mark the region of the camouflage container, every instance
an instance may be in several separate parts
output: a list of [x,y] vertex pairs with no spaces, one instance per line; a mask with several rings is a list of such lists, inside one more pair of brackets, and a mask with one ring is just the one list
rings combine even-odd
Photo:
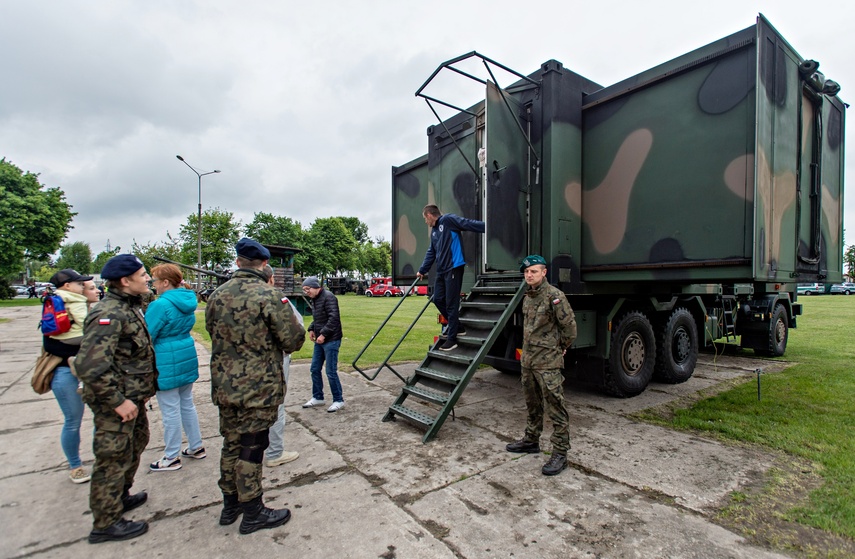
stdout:
[[[722,336],[739,335],[744,346],[775,355],[783,354],[787,329],[795,326],[800,310],[794,289],[797,282],[841,282],[845,105],[836,95],[840,87],[817,72],[816,62],[802,58],[761,15],[755,25],[606,88],[550,61],[501,90],[492,71],[485,83],[484,100],[427,129],[428,154],[393,170],[393,273],[396,283],[411,282],[430,242],[420,211],[425,204],[437,204],[443,212],[486,221],[486,235],[463,235],[467,266],[466,290],[476,275],[515,270],[525,254],[540,253],[550,262],[549,281],[566,293],[581,322],[574,364],[592,356],[603,361],[607,386],[611,369],[624,367],[612,346],[627,341],[616,330],[633,316],[641,315],[643,340],[652,340],[641,368],[658,368],[666,380],[684,381],[694,368],[691,355],[679,375],[674,360],[670,325],[692,322],[702,345]],[[432,102],[422,91],[439,71],[472,56],[514,72],[474,52],[442,64],[417,94]],[[641,391],[624,383],[611,389],[626,396]],[[639,376],[630,366],[624,373]]]

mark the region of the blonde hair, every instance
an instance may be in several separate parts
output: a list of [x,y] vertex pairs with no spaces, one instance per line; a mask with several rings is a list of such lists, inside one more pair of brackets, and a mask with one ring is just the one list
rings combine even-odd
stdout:
[[166,263],[154,267],[151,271],[151,276],[163,280],[167,280],[173,288],[180,287],[183,280],[183,275],[179,267],[173,264]]

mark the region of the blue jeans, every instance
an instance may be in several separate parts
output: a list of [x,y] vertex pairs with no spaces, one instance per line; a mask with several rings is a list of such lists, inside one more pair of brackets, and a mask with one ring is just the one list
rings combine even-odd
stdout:
[[164,456],[169,459],[173,459],[179,456],[182,439],[182,426],[187,437],[189,449],[195,450],[203,446],[198,418],[192,395],[193,382],[174,389],[163,391],[157,391],[156,395],[158,404],[161,409],[164,433],[165,445]]
[[312,360],[310,368],[312,383],[312,392],[313,398],[320,400],[324,400],[323,385],[321,371],[326,360],[326,373],[334,402],[339,401],[343,401],[342,389],[337,370],[337,363],[341,340],[327,341],[322,344],[315,343]]
[[[269,428],[269,445],[265,452],[265,458],[269,460],[275,459],[282,455],[284,448],[284,439],[283,435],[286,422],[285,406],[284,402],[278,408],[278,416],[276,422]],[[289,375],[291,357],[289,353],[284,359],[283,377],[286,385],[286,394]]]
[[70,469],[76,469],[82,465],[79,452],[80,444],[80,430],[84,409],[84,405],[80,396],[77,392],[78,384],[78,379],[71,373],[71,369],[67,366],[58,366],[55,370],[51,384],[51,388],[58,403],[64,415],[64,422],[61,434],[61,446],[69,465]]

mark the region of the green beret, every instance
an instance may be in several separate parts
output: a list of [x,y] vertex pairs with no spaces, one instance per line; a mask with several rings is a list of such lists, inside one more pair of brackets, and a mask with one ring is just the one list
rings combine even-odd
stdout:
[[521,261],[520,267],[520,271],[524,272],[528,267],[536,265],[542,265],[547,266],[547,263],[543,256],[538,255],[534,254],[526,257]]

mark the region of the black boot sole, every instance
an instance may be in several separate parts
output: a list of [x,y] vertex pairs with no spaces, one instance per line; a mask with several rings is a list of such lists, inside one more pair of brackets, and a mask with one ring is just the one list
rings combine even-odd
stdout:
[[273,523],[264,523],[245,526],[243,522],[242,522],[238,532],[243,535],[252,533],[258,530],[275,528],[283,525],[291,519],[290,509],[287,515],[283,518]]
[[131,539],[145,534],[148,530],[148,525],[146,522],[141,529],[136,531],[120,535],[112,535],[104,533],[102,534],[96,534],[90,533],[87,541],[91,544],[101,543],[111,541],[121,541]]
[[506,446],[506,451],[513,453],[522,454],[532,454],[541,452],[539,447],[530,447],[522,449],[511,449]]

